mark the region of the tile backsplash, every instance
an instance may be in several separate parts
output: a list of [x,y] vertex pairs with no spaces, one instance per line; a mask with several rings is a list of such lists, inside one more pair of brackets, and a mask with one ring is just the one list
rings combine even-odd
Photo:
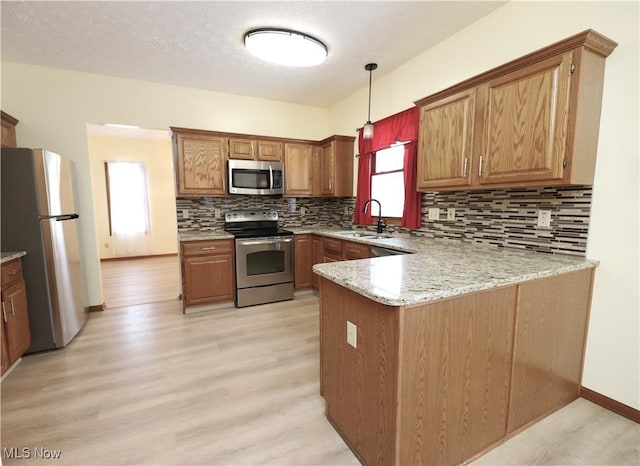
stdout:
[[[353,220],[353,209],[355,202],[354,198],[290,198],[267,196],[249,196],[239,195],[223,198],[176,198],[178,231],[205,230],[222,230],[224,226],[224,212],[238,210],[275,210],[279,213],[280,225],[291,228],[318,225],[324,225],[342,228],[350,228]],[[220,210],[221,216],[216,218],[216,208]],[[303,206],[305,211],[302,216]]]
[[[482,243],[499,247],[525,248],[548,253],[558,253],[585,256],[591,204],[592,188],[584,186],[576,187],[567,187],[523,188],[496,190],[446,192],[438,193],[424,193],[422,197],[422,228],[411,233],[426,237],[455,239],[467,242]],[[538,210],[551,210],[551,223],[549,228],[537,227]],[[440,220],[428,220],[428,207],[440,207]],[[455,209],[455,221],[447,221],[447,211],[450,207]]]
[[[465,242],[481,243],[497,247],[524,248],[547,253],[558,253],[585,256],[591,204],[592,187],[575,187],[520,188],[516,189],[427,193],[422,194],[422,228],[410,232],[419,236],[457,240]],[[281,225],[291,228],[318,225],[349,229],[353,227],[352,223],[355,198],[290,198],[263,196],[234,196],[225,198],[177,198],[178,229],[182,231],[201,230],[222,230],[224,225],[224,212],[231,210],[267,209],[279,211]],[[551,210],[551,228],[536,227],[539,209]],[[431,206],[440,208],[439,220],[428,220],[428,210]],[[450,207],[455,209],[455,220],[447,221],[447,211]],[[387,231],[408,231],[402,228],[390,226]],[[221,216],[216,218],[216,209],[220,210]],[[302,206],[306,212],[302,215]]]

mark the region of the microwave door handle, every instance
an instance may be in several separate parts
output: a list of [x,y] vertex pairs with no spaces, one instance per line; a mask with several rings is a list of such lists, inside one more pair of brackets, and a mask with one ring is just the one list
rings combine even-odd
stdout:
[[270,180],[270,184],[269,189],[273,189],[274,184],[273,177],[273,172],[272,167],[270,164],[269,166]]

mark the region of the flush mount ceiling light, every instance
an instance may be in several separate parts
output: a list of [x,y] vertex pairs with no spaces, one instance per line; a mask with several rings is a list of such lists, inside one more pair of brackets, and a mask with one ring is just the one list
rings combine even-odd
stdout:
[[368,113],[368,117],[367,121],[363,127],[363,139],[372,139],[374,130],[373,125],[370,119],[371,99],[371,93],[372,71],[378,68],[376,63],[370,63],[365,66],[365,70],[369,71],[370,76],[369,85],[369,92]]
[[244,36],[244,43],[249,52],[260,59],[273,63],[287,66],[304,67],[317,65],[323,62],[327,56],[327,46],[319,40],[306,34],[288,29],[266,28],[250,30]]

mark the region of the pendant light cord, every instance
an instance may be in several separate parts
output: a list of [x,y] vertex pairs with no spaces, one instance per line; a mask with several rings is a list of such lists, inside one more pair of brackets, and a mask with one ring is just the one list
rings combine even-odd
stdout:
[[368,118],[367,120],[369,123],[370,119],[371,99],[372,77],[372,69],[369,70],[370,75],[369,90],[368,110]]

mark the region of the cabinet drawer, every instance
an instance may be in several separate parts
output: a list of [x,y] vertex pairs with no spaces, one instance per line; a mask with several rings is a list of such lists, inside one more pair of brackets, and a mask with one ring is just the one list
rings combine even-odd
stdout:
[[363,244],[352,242],[343,242],[344,257],[349,260],[358,259],[369,258],[370,256],[369,246]]
[[22,264],[21,259],[17,259],[12,261],[2,264],[1,271],[1,284],[3,288],[10,284],[23,279]]
[[328,238],[323,238],[323,247],[326,254],[340,256],[342,253],[342,241]]
[[232,240],[211,240],[207,241],[195,241],[182,243],[182,256],[197,256],[217,254],[231,254],[233,250],[233,245]]

